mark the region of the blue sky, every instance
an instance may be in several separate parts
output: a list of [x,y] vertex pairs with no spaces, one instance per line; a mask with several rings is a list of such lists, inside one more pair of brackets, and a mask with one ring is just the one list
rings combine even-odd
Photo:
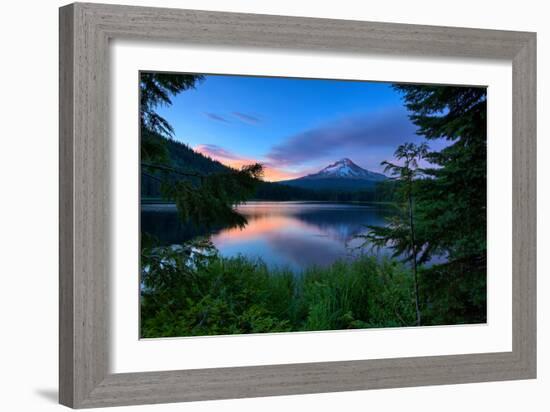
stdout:
[[266,180],[284,180],[315,172],[343,157],[349,158],[360,166],[373,171],[382,171],[380,161],[392,159],[396,146],[404,142],[418,142],[423,139],[415,134],[415,128],[409,120],[400,94],[386,83],[237,76],[207,75],[204,81],[197,85],[196,89],[183,92],[173,98],[173,105],[157,108],[158,113],[167,119],[174,128],[176,139],[213,158],[236,168],[256,161],[264,164]]

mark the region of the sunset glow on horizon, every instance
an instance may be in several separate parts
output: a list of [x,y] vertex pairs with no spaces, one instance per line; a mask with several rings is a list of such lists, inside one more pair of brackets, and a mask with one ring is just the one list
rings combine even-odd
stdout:
[[221,163],[224,165],[238,170],[245,166],[257,163],[263,164],[263,180],[271,182],[276,182],[298,178],[303,176],[304,172],[293,172],[271,166],[268,162],[257,159],[239,157],[236,155],[226,151],[218,150],[214,150],[208,145],[201,144],[193,147],[193,150]]

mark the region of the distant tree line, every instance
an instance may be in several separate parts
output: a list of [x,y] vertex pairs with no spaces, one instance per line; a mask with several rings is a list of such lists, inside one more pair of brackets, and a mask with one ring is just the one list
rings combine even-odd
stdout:
[[[283,201],[337,201],[392,202],[397,200],[397,187],[400,183],[393,181],[379,182],[374,188],[366,190],[349,191],[339,190],[313,190],[291,186],[280,183],[259,180],[251,199],[258,200]],[[221,173],[230,173],[234,170],[211,158],[195,151],[187,145],[172,139],[153,134],[149,134],[147,138],[149,146],[162,147],[164,154],[164,163],[174,169],[206,175]],[[157,164],[156,168],[147,167],[150,163],[146,160],[142,163],[141,192],[143,198],[154,198],[159,199],[163,197],[161,181],[176,183],[182,176],[177,173],[163,173],[170,170],[165,170]]]
[[[147,157],[142,160],[141,191],[142,197],[162,198],[161,187],[162,181],[168,181],[175,182],[181,179],[181,176],[176,173],[163,173],[163,169],[158,165],[163,165],[178,171],[206,175],[218,173],[229,173],[235,171],[220,163],[195,151],[187,145],[171,138],[162,136],[157,134],[148,134],[146,139],[148,143],[141,143],[149,146],[160,147],[163,152],[163,157],[162,161],[155,161]],[[155,164],[157,167],[153,168],[146,165]]]
[[398,183],[391,181],[379,182],[374,188],[366,190],[348,191],[323,189],[315,190],[300,188],[272,182],[263,182],[259,184],[254,196],[255,200],[290,201],[325,201],[348,202],[392,202],[396,200],[397,187]]

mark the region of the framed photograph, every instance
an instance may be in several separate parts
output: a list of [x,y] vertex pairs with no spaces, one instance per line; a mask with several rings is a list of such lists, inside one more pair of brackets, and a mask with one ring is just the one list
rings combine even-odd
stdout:
[[60,403],[75,408],[265,396],[536,378],[536,183],[536,35],[532,33],[77,3],[60,8]]

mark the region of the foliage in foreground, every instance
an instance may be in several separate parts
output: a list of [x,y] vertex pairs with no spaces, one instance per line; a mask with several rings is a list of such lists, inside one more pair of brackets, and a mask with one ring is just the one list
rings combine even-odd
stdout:
[[[141,302],[141,334],[144,338],[273,332],[329,330],[364,328],[414,326],[416,322],[412,276],[408,268],[394,260],[381,260],[365,256],[351,262],[339,261],[326,268],[310,268],[300,275],[284,269],[272,270],[260,261],[253,261],[244,257],[224,258],[216,254],[198,254],[195,248],[157,248],[145,254]],[[463,323],[484,322],[484,302],[480,303],[478,311],[457,316],[451,304],[457,304],[460,312],[462,296],[453,296],[455,288],[451,287],[424,291],[423,300],[426,315],[424,324]],[[442,284],[448,284],[449,276],[441,271],[439,277]],[[476,293],[472,288],[460,292],[467,294]],[[444,290],[444,294],[439,297],[439,290]],[[483,300],[484,293],[478,295]]]

